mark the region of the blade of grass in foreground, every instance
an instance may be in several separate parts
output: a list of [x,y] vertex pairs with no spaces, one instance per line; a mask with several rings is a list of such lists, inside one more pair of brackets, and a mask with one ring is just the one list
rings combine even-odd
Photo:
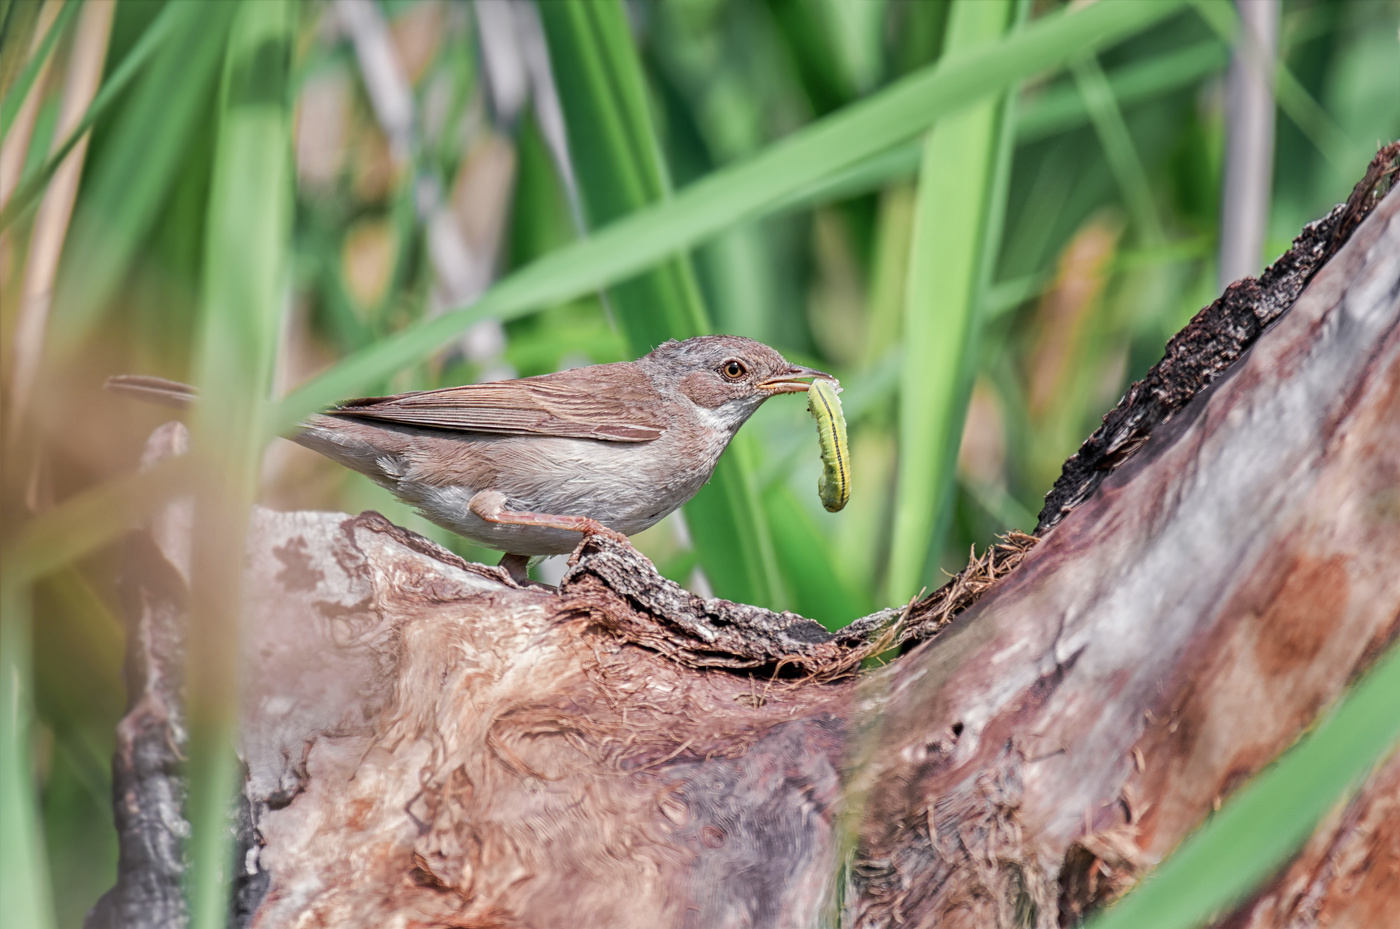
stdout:
[[1137,3],[1098,3],[1045,17],[999,41],[952,56],[795,133],[746,160],[689,185],[669,199],[639,211],[537,261],[497,284],[476,304],[418,323],[349,357],[287,397],[274,421],[277,430],[291,428],[304,414],[349,396],[432,351],[483,318],[511,319],[541,307],[557,304],[629,276],[743,221],[768,215],[799,191],[918,135],[937,119],[1034,74],[1058,67],[1137,33],[1179,10],[1183,0]]
[[190,726],[191,916],[195,929],[213,929],[227,924],[230,864],[229,820],[238,772],[233,747],[237,724],[237,663],[245,536],[262,444],[261,436],[289,270],[287,265],[292,207],[291,143],[288,77],[292,39],[290,6],[280,0],[247,0],[236,11],[221,83],[221,113],[208,208],[202,302],[195,371],[202,398],[192,412],[192,454],[203,479],[197,495],[186,682]]
[[[1000,203],[1009,169],[1009,130],[1005,113],[1012,104],[1009,93],[1003,102],[992,98],[940,120],[927,137],[917,190],[904,320],[904,350],[899,399],[897,488],[887,594],[888,602],[905,601],[922,587],[930,552],[938,552],[951,511],[953,473],[975,361],[977,308],[990,271],[989,255],[999,245],[1000,224],[989,219]],[[1013,0],[958,0],[951,10],[947,36],[948,54],[996,40],[1011,24]]]
[[1350,692],[1332,714],[1276,764],[1247,785],[1131,893],[1090,925],[1094,929],[1188,929],[1214,919],[1260,883],[1300,846],[1326,811],[1349,796],[1376,762],[1395,749],[1400,731],[1400,648],[1393,648]]
[[4,823],[4,837],[0,844],[0,912],[4,913],[7,924],[45,929],[54,926],[53,902],[38,808],[39,797],[30,752],[33,713],[31,685],[30,594],[29,586],[7,575],[0,585],[0,816]]
[[[570,136],[570,151],[589,224],[602,225],[670,196],[670,183],[647,105],[647,89],[622,6],[617,0],[578,0],[539,7]],[[785,599],[768,522],[755,489],[743,441],[724,455],[709,484],[684,509],[702,566],[716,591],[724,597],[780,609]],[[611,303],[634,358],[670,338],[682,339],[710,332],[711,326],[688,256],[680,255],[609,289]]]

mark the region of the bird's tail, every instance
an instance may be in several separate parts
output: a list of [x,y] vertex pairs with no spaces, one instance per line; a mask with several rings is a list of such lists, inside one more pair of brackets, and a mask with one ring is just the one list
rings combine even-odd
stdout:
[[112,393],[180,409],[187,409],[197,397],[197,391],[191,386],[157,377],[134,375],[119,375],[108,378],[104,388]]

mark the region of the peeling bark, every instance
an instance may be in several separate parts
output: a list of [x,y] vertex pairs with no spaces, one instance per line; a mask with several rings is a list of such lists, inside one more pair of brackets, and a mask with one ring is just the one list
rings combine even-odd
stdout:
[[[583,544],[558,589],[518,586],[501,570],[469,564],[375,515],[255,512],[250,539],[242,754],[248,769],[240,926],[811,926],[825,919],[860,926],[1070,926],[1125,891],[1245,780],[1285,749],[1400,632],[1400,200],[1376,194],[1400,150],[1392,146],[1350,203],[1313,226],[1261,282],[1236,284],[1188,329],[1066,469],[1040,540],[1010,539],[928,600],[870,617],[833,636],[803,617],[696,597],[669,582],[630,547],[601,538]],[[1371,926],[1400,899],[1400,762],[1392,757],[1272,881],[1221,923],[1232,927]],[[906,653],[882,669],[860,672],[860,659],[902,642]]]

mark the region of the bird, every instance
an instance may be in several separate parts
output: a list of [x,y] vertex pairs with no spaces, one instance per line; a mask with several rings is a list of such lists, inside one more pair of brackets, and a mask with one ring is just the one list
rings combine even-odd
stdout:
[[[630,536],[647,529],[691,499],[710,478],[725,448],[764,401],[779,394],[807,392],[815,379],[837,381],[831,374],[793,364],[766,344],[731,334],[667,341],[636,361],[588,365],[545,375],[350,400],[307,418],[288,438],[368,477],[419,511],[428,520],[473,542],[505,552],[500,564],[516,581],[526,583],[530,557],[571,552],[585,535]],[[183,408],[197,400],[194,387],[160,378],[124,374],[107,379],[108,391]]]

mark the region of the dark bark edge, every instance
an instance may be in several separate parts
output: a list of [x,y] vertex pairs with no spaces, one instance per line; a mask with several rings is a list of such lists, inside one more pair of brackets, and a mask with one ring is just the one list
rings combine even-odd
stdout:
[[1105,478],[1130,457],[1160,424],[1164,423],[1227,370],[1295,301],[1309,282],[1345,242],[1392,187],[1400,167],[1400,141],[1382,147],[1347,200],[1320,219],[1308,224],[1285,253],[1256,278],[1245,278],[1230,285],[1220,297],[1197,314],[1186,327],[1168,342],[1164,356],[1141,381],[1135,383],[1065,466],[1047,497],[1034,534],[1041,537],[1095,491]]

